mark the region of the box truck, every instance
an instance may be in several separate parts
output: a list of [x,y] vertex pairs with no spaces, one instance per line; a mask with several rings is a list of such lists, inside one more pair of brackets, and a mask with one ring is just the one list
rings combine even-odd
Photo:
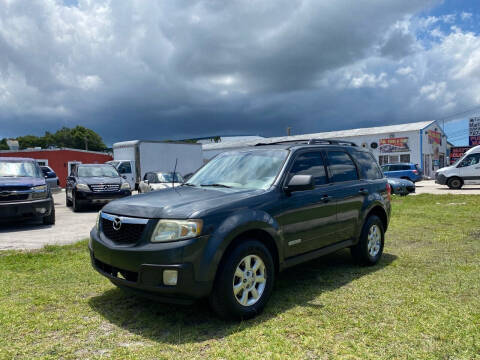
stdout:
[[152,141],[133,140],[133,141],[118,142],[113,145],[113,154],[114,160],[109,162],[117,169],[122,177],[128,181],[132,189],[138,189],[138,185],[143,178],[146,172],[158,171],[159,172],[173,172],[176,164],[176,171],[182,175],[186,175],[194,172],[203,165],[202,145],[193,143]]

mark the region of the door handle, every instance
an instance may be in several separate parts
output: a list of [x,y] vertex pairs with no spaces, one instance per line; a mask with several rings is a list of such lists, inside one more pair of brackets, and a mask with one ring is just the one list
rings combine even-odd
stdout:
[[321,200],[322,202],[327,203],[331,200],[333,199],[328,195],[327,196],[326,194],[322,196]]
[[369,191],[367,190],[369,189],[363,188],[359,190],[359,194],[364,195],[368,195]]

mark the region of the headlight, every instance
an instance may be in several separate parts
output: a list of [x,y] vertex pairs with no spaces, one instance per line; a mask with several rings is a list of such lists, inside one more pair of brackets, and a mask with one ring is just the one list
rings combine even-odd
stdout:
[[123,182],[121,186],[121,189],[124,190],[130,190],[130,186],[128,182]]
[[85,184],[80,183],[76,184],[76,189],[82,191],[90,191],[90,189],[88,185],[86,184]]
[[48,189],[47,185],[41,185],[39,186],[35,186],[31,188],[33,192],[32,193],[32,198],[35,199],[39,199],[46,198],[48,193],[47,190]]
[[96,227],[97,233],[100,229],[99,228],[100,224],[101,212],[100,210],[97,215],[96,223]]
[[196,237],[201,234],[203,224],[202,220],[160,220],[156,226],[151,238],[151,242],[164,242],[187,239]]

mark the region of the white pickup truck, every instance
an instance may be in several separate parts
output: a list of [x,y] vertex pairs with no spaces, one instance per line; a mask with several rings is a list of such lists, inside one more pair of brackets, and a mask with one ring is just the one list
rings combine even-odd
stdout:
[[480,184],[480,145],[470,149],[454,164],[450,166],[442,168],[436,171],[435,176],[435,182],[442,185],[446,185],[452,189],[460,189],[463,185],[476,184]]
[[147,172],[173,172],[176,164],[176,172],[185,175],[194,172],[203,165],[203,157],[201,144],[178,142],[148,141],[134,140],[132,141],[121,142],[113,144],[113,152],[114,160],[107,162],[115,167],[123,178],[128,181],[132,189],[137,190],[140,182]]

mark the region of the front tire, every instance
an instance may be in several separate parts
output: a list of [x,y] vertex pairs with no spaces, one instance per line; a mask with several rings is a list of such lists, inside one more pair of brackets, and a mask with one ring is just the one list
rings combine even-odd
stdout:
[[81,206],[78,201],[77,198],[76,193],[74,192],[72,192],[72,203],[73,211],[75,212],[79,212],[81,210]]
[[67,207],[71,207],[72,205],[72,200],[69,199],[67,194],[67,190],[65,190],[66,198],[66,205]]
[[460,178],[456,177],[451,177],[447,182],[447,186],[451,189],[461,189],[462,185],[463,187],[463,182]]
[[209,299],[211,307],[218,316],[224,319],[245,319],[253,317],[262,312],[272,293],[275,277],[275,272],[273,259],[268,249],[260,242],[256,240],[244,240],[225,256],[218,269],[216,278],[212,292]]
[[382,221],[376,215],[370,215],[367,219],[363,227],[359,241],[355,246],[351,247],[351,253],[353,258],[360,264],[369,266],[374,265],[379,261],[382,255],[384,246],[384,230]]
[[55,223],[55,209],[53,199],[52,200],[52,206],[51,210],[50,215],[43,217],[43,219],[42,220],[44,225],[54,225]]

